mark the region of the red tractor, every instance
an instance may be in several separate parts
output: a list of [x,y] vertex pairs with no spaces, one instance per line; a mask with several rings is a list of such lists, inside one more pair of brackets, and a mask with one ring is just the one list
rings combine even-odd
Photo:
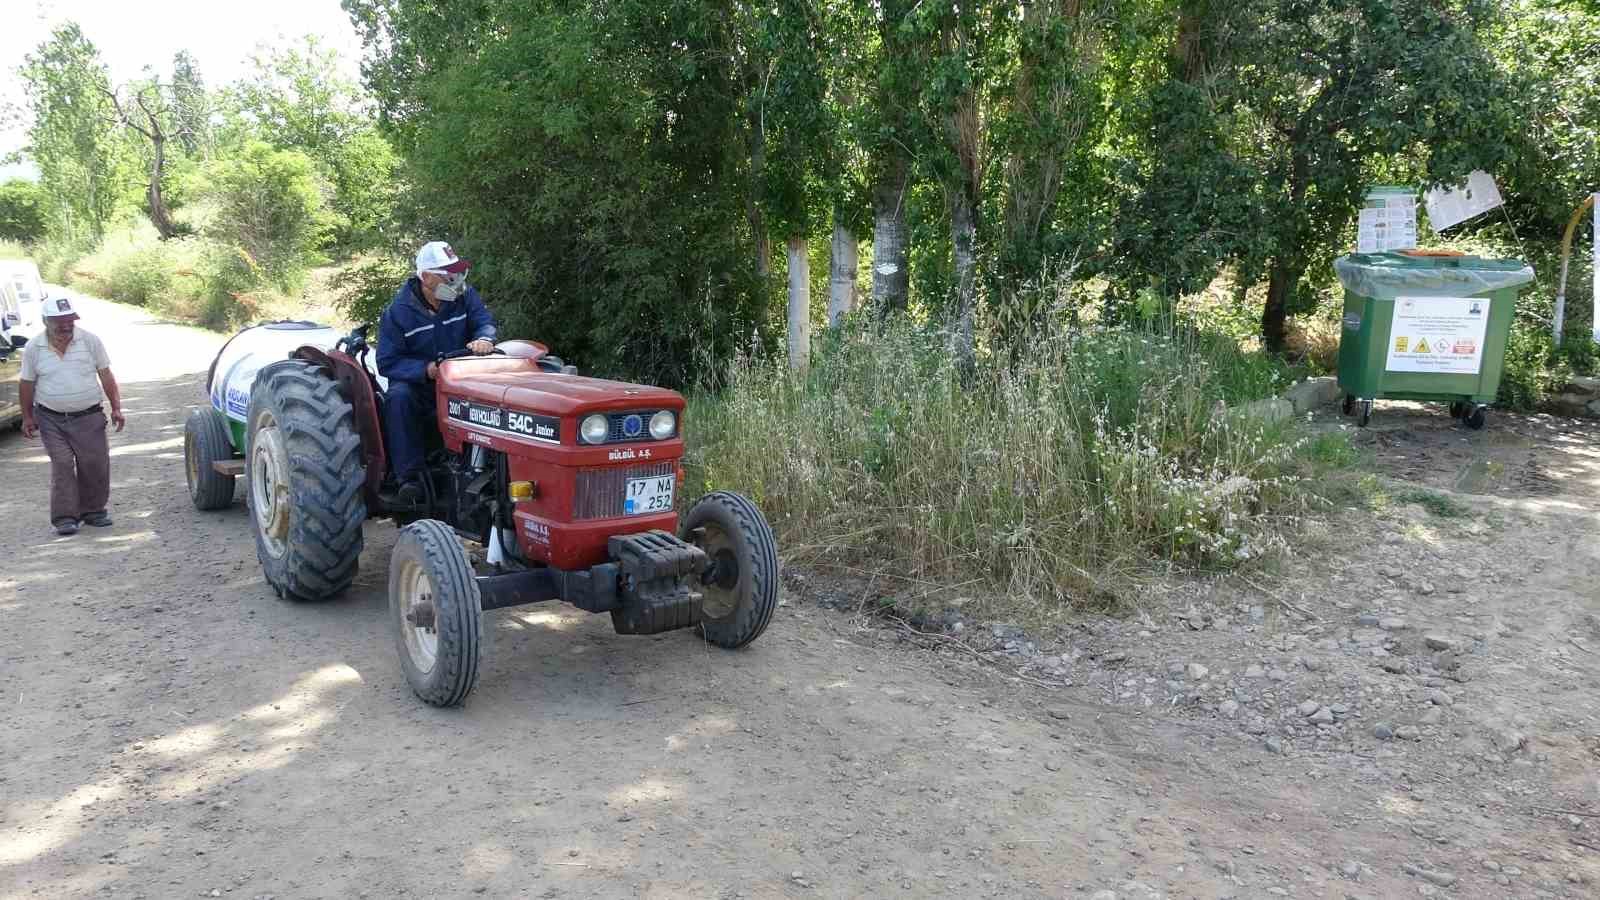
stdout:
[[[428,456],[427,496],[420,504],[403,504],[387,467],[382,430],[383,384],[368,367],[366,329],[360,327],[328,348],[305,344],[257,368],[246,392],[228,379],[250,368],[246,358],[223,349],[209,379],[214,408],[195,410],[185,432],[190,496],[202,510],[231,504],[235,476],[245,475],[259,558],[267,580],[280,596],[301,600],[331,599],[347,588],[356,575],[366,517],[388,517],[403,526],[389,565],[389,607],[405,677],[419,698],[438,707],[460,704],[478,680],[485,610],[559,599],[586,611],[609,613],[619,634],[650,634],[693,626],[712,644],[731,649],[750,643],[764,631],[777,604],[778,561],[774,536],[762,513],[744,496],[720,491],[701,498],[680,521],[675,505],[683,475],[682,396],[670,390],[578,376],[536,342],[506,341],[491,356],[442,358],[436,386],[438,443]],[[486,547],[485,573],[475,572],[459,537]]]

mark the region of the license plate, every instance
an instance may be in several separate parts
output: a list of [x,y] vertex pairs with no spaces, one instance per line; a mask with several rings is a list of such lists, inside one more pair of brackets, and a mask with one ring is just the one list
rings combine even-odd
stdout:
[[639,515],[672,511],[675,476],[668,475],[632,480],[628,480],[624,504],[624,515]]

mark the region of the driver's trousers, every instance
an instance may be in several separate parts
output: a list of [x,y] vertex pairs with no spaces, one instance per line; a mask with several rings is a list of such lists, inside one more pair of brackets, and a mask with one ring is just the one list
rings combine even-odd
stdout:
[[396,481],[401,484],[421,474],[425,461],[425,429],[436,429],[435,394],[433,383],[390,380],[386,389],[384,414],[385,422],[386,450]]

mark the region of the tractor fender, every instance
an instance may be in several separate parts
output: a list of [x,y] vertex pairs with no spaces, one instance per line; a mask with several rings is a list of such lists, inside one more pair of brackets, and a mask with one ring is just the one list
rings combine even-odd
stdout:
[[306,344],[295,350],[291,356],[322,368],[340,384],[341,391],[353,406],[355,428],[361,443],[361,454],[365,467],[364,496],[369,510],[382,509],[379,492],[387,467],[381,416],[371,376],[364,367],[347,353]]

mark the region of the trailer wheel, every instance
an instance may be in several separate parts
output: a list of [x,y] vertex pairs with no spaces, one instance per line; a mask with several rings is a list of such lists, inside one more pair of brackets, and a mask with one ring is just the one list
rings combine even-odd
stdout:
[[396,644],[405,678],[417,696],[430,705],[445,707],[461,704],[474,688],[478,676],[482,643],[481,595],[468,558],[455,534],[439,520],[423,519],[403,528],[391,557],[388,588],[391,619],[396,629]]
[[216,472],[213,462],[231,460],[234,454],[225,419],[215,408],[205,407],[192,411],[185,423],[185,464],[188,489],[194,506],[203,511],[222,509],[232,504],[235,484],[235,475]]
[[1374,401],[1368,400],[1362,400],[1358,402],[1357,426],[1364,428],[1369,424]]
[[703,497],[685,516],[681,526],[681,537],[705,551],[713,567],[702,582],[704,597],[700,630],[706,641],[731,650],[755,640],[766,628],[777,605],[778,581],[778,561],[774,535],[763,515],[749,499],[734,492],[718,491]]
[[363,545],[362,526],[367,514],[362,491],[365,475],[351,404],[339,393],[337,382],[316,366],[300,360],[284,360],[263,368],[253,383],[247,418],[248,499],[255,528],[255,542],[266,580],[281,597],[314,601],[330,599],[344,591],[354,579]]
[[1348,417],[1354,413],[1356,402],[1356,398],[1350,394],[1346,394],[1343,399],[1342,404],[1342,414]]
[[1487,407],[1480,404],[1474,404],[1469,411],[1462,418],[1463,423],[1470,429],[1475,430],[1481,430],[1486,425],[1486,415]]

